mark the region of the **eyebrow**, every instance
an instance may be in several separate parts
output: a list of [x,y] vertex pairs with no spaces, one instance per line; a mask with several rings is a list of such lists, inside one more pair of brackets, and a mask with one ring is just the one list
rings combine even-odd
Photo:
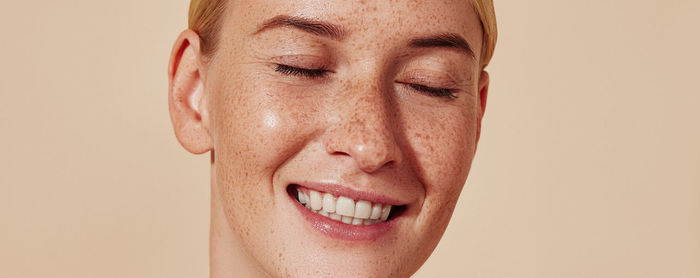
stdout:
[[[346,33],[342,27],[328,22],[308,18],[285,15],[279,15],[265,21],[253,34],[258,34],[266,30],[274,28],[289,27],[297,29],[311,34],[330,38],[336,40],[342,40]],[[462,51],[472,58],[476,57],[469,43],[460,35],[453,33],[441,33],[443,34],[432,35],[412,39],[408,45],[419,48],[440,47],[454,48]]]
[[283,27],[289,27],[293,28],[316,35],[330,38],[336,40],[341,40],[345,35],[343,28],[337,25],[322,21],[307,18],[284,15],[278,15],[264,22],[254,34],[260,33],[268,29]]
[[461,36],[457,34],[451,33],[444,33],[442,34],[434,35],[412,39],[409,44],[413,47],[442,47],[453,48],[461,50],[465,52],[472,58],[476,58],[474,52],[468,42]]

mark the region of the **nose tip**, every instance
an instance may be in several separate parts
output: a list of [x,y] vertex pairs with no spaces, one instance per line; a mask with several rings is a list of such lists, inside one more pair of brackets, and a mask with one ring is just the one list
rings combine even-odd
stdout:
[[400,128],[395,124],[399,114],[395,111],[396,107],[393,102],[390,94],[382,80],[384,80],[380,74],[376,74],[379,70],[373,70],[370,64],[369,70],[344,83],[340,91],[338,101],[331,111],[324,140],[326,150],[330,155],[349,156],[362,171],[370,173],[389,166],[400,164],[402,160],[402,152],[395,135]]
[[327,152],[332,155],[342,155],[350,157],[362,171],[370,173],[378,170],[384,167],[400,164],[402,159],[401,151],[390,129],[382,125],[371,126],[366,123],[356,122],[347,126],[333,129],[327,137],[324,143]]

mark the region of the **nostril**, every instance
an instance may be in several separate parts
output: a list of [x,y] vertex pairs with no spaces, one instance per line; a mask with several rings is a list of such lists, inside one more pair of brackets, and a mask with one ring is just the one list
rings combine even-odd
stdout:
[[369,173],[376,171],[386,166],[394,166],[401,163],[401,151],[397,141],[390,128],[375,126],[377,127],[367,128],[367,121],[347,127],[337,127],[329,129],[324,136],[323,142],[326,152],[331,155],[340,158],[349,158],[355,161],[357,167],[363,171]]
[[345,152],[337,151],[332,153],[334,155],[340,155],[349,156],[351,155]]

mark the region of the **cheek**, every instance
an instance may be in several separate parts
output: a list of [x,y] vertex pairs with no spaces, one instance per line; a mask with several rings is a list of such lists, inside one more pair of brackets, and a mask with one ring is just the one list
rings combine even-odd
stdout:
[[[411,148],[414,154],[412,164],[425,189],[425,201],[423,205],[426,214],[432,214],[451,211],[456,203],[467,176],[474,153],[476,139],[477,119],[475,115],[475,109],[470,109],[466,107],[462,106],[454,109],[435,112],[418,114],[407,121],[413,123],[407,131]],[[438,216],[439,221],[445,220]]]
[[274,242],[273,237],[260,239],[257,235],[268,234],[275,230],[274,212],[275,196],[272,181],[276,170],[304,147],[313,132],[319,124],[313,122],[315,111],[303,108],[312,106],[304,99],[293,98],[293,92],[280,92],[281,88],[263,80],[256,80],[255,76],[244,76],[230,73],[226,76],[239,76],[243,78],[224,79],[212,86],[211,113],[211,122],[215,153],[214,176],[218,192],[231,228],[240,236],[246,239],[245,244],[251,252],[256,248],[263,250],[272,250],[280,243]]
[[[240,178],[255,178],[259,179],[270,178],[272,173],[285,161],[304,147],[308,137],[317,127],[316,119],[321,118],[316,116],[317,112],[309,107],[316,107],[310,104],[310,99],[295,97],[294,92],[286,91],[282,87],[261,78],[259,74],[246,76],[242,75],[232,75],[242,77],[227,80],[220,86],[216,88],[212,115],[213,135],[215,142],[217,165],[225,167],[232,171],[236,171]],[[244,169],[248,171],[244,173],[239,172]]]

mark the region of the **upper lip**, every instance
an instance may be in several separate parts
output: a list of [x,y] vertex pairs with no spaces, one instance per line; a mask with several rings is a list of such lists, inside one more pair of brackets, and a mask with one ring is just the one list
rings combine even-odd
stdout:
[[329,193],[336,196],[344,196],[356,200],[365,200],[374,203],[390,204],[391,205],[398,206],[405,205],[406,203],[390,196],[366,191],[359,191],[348,187],[333,183],[305,182],[294,182],[289,185],[295,185],[309,189],[322,192]]

